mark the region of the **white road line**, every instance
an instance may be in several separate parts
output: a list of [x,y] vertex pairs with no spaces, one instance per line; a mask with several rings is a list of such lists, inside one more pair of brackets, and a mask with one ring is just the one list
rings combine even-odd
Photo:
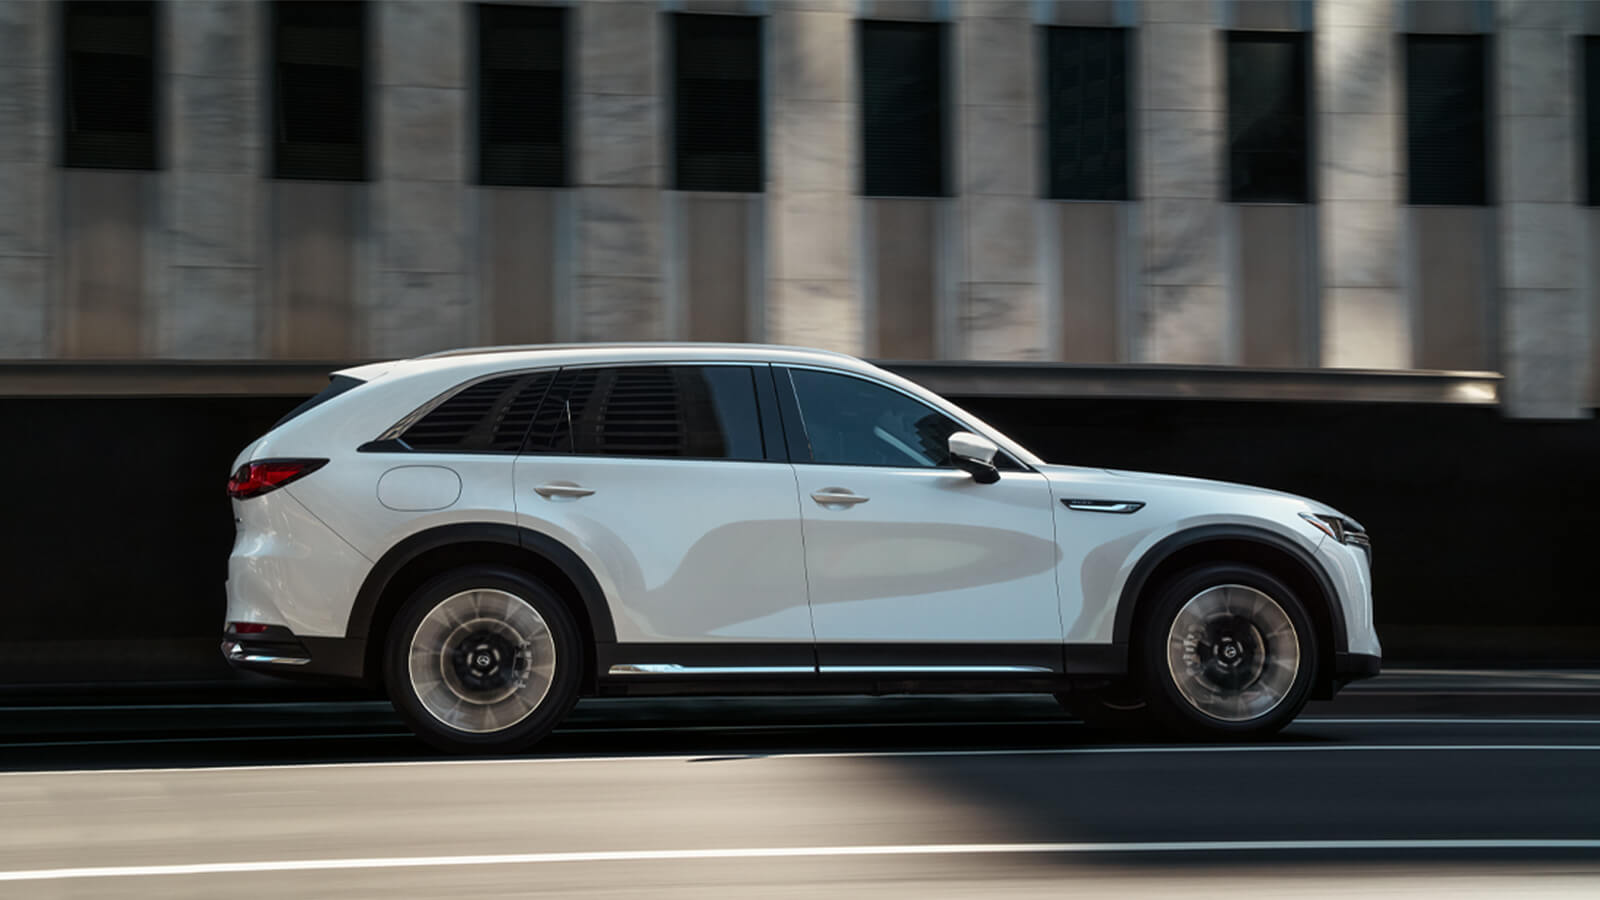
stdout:
[[1214,754],[1303,752],[1310,753],[1361,752],[1600,752],[1598,744],[1316,744],[1127,746],[905,751],[710,751],[692,754],[574,755],[524,758],[444,759],[314,763],[252,764],[226,766],[194,766],[0,771],[0,778],[87,775],[169,774],[364,768],[436,767],[500,765],[509,766],[603,763],[689,763],[713,761],[756,761],[760,760],[1060,756]]
[[1600,839],[1469,839],[1403,840],[1090,842],[833,846],[566,852],[435,856],[343,858],[64,868],[0,871],[0,882],[301,871],[604,862],[705,860],[768,858],[1014,854],[1081,854],[1370,851],[1467,850],[1600,850]]

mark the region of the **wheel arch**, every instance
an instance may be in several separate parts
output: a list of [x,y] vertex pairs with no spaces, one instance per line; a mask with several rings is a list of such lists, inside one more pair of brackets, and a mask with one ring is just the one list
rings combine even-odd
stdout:
[[548,584],[568,605],[584,636],[587,657],[580,691],[592,694],[597,680],[595,668],[599,646],[617,641],[611,613],[597,579],[577,554],[553,537],[518,526],[492,523],[458,523],[431,528],[405,538],[387,551],[369,572],[357,594],[346,628],[346,638],[364,640],[363,681],[381,687],[383,650],[388,629],[403,600],[430,578],[461,565],[497,563],[520,569]]
[[1257,526],[1222,524],[1195,527],[1174,533],[1155,544],[1136,563],[1121,591],[1113,629],[1113,643],[1132,649],[1134,627],[1153,590],[1183,570],[1209,562],[1232,562],[1258,566],[1284,581],[1306,603],[1319,637],[1319,669],[1313,685],[1314,696],[1331,695],[1335,659],[1347,651],[1347,635],[1342,605],[1331,577],[1314,556],[1289,538]]

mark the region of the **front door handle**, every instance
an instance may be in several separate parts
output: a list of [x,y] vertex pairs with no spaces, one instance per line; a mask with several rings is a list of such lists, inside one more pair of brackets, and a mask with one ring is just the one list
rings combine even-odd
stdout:
[[844,488],[834,487],[827,487],[812,493],[812,498],[821,506],[852,506],[867,502],[870,498],[858,495]]
[[547,498],[580,498],[595,494],[594,490],[571,483],[557,482],[550,482],[535,487],[534,491],[541,496]]

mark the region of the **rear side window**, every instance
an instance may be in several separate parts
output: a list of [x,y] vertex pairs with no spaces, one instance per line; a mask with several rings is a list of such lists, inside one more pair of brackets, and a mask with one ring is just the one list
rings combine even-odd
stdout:
[[464,387],[423,416],[401,435],[400,440],[411,449],[435,452],[516,453],[521,445],[542,399],[555,379],[555,372],[545,371],[490,378]]
[[752,371],[745,366],[632,366],[563,370],[549,392],[529,433],[527,452],[640,457],[745,460],[763,460],[765,455]]
[[341,394],[361,385],[365,381],[349,376],[335,375],[330,378],[330,384],[317,394],[301,403],[274,424],[273,428],[279,427],[313,408],[322,404]]

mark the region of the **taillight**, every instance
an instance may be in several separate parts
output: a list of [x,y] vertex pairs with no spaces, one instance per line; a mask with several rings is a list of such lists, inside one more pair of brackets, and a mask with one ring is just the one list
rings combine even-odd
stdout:
[[228,495],[234,499],[245,499],[265,494],[300,478],[320,468],[327,463],[327,459],[270,459],[244,463],[231,477],[228,483]]

